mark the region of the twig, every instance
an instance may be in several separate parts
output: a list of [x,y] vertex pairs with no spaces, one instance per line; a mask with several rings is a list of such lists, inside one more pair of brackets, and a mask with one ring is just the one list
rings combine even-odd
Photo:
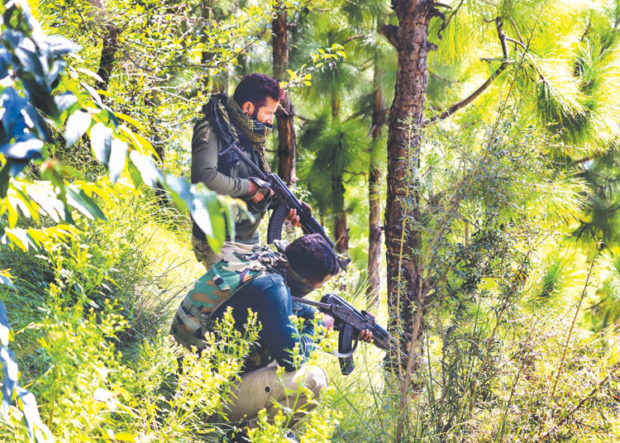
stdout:
[[449,16],[446,21],[445,27],[447,28],[453,18],[457,13],[463,4],[465,0],[461,0],[459,4],[454,8],[452,12]]
[[352,41],[355,40],[364,38],[367,35],[363,34],[357,34],[359,35],[354,35],[347,38],[343,43],[343,45]]
[[585,397],[570,411],[565,415],[551,428],[542,436],[543,439],[556,429],[567,420],[573,414],[582,407],[585,402],[589,399],[599,390],[602,385],[606,383],[609,378],[609,374]]
[[585,297],[587,289],[594,265],[598,256],[598,249],[597,252],[594,256],[590,265],[585,284],[578,302],[576,311],[571,324],[564,348],[562,357],[560,365],[558,369],[551,394],[551,400],[554,397],[558,381],[561,375],[565,361],[566,356],[569,342],[572,337],[573,330],[583,301]]

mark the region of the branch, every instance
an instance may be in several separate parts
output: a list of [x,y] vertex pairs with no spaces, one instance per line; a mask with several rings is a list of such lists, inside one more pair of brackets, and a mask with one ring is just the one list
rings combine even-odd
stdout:
[[503,55],[502,63],[492,75],[478,88],[469,96],[457,103],[451,106],[445,111],[442,114],[433,116],[430,120],[423,121],[423,127],[438,120],[444,119],[452,115],[459,110],[472,102],[489,87],[494,80],[505,70],[508,65],[508,52],[506,40],[506,37],[503,31],[501,17],[497,17],[495,20],[499,39],[501,44]]
[[357,34],[359,35],[354,35],[347,38],[343,43],[343,45],[350,42],[354,40],[360,39],[365,37],[367,35],[361,34]]
[[505,37],[506,41],[509,41],[514,43],[519,46],[525,50],[526,50],[526,48],[524,44],[520,41],[513,39],[509,37]]
[[461,0],[459,4],[453,10],[449,17],[447,19],[446,23],[446,27],[448,26],[453,18],[457,13],[463,4],[465,0]]
[[440,18],[442,20],[442,24],[437,33],[438,38],[441,40],[442,38],[442,33],[446,28],[448,24],[448,21],[445,14],[437,9],[437,7],[441,7],[451,9],[449,5],[438,3],[434,3],[431,12],[431,18],[436,17]]
[[394,47],[398,47],[398,26],[394,25],[387,24],[382,26],[379,26],[379,33],[388,39],[388,40]]
[[516,33],[521,43],[524,44],[524,41],[520,32],[513,18],[511,16],[509,19],[512,25],[512,26]]

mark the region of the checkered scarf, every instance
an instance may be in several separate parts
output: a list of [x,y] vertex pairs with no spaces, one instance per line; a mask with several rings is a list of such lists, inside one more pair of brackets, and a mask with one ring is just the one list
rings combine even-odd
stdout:
[[265,156],[266,140],[271,133],[271,126],[261,123],[244,113],[234,99],[223,94],[219,94],[211,99],[217,101],[217,107],[220,117],[231,129],[236,139],[243,145],[251,148],[255,151],[260,162],[261,169],[266,173],[270,173],[270,168]]

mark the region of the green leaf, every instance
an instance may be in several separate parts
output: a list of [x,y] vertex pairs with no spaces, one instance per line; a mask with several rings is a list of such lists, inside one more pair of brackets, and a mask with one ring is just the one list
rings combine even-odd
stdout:
[[128,148],[126,143],[117,139],[112,139],[111,146],[111,152],[108,166],[109,168],[109,176],[112,183],[116,183],[121,174],[125,167],[127,156],[127,152]]
[[2,198],[6,197],[8,191],[10,176],[10,163],[7,162],[4,166],[0,172],[0,198]]
[[14,228],[16,226],[18,219],[18,212],[15,207],[11,204],[10,203],[6,205],[8,218],[8,224],[10,228]]
[[217,244],[213,245],[212,243],[217,243],[212,239],[214,235],[214,230],[212,225],[212,221],[211,217],[204,200],[199,197],[196,197],[193,203],[193,207],[191,211],[192,218],[195,222],[205,234],[209,243],[214,251],[219,251],[219,248]]
[[105,107],[98,92],[92,87],[86,83],[84,82],[80,82],[81,86],[84,88],[100,107],[104,108]]
[[123,113],[117,112],[115,112],[116,117],[117,117],[131,124],[141,131],[146,132],[148,132],[146,130],[138,121],[131,117]]
[[169,173],[165,178],[165,185],[169,191],[173,201],[178,208],[183,211],[191,211],[193,206],[193,196],[190,190],[190,186],[185,178],[176,177]]
[[5,234],[10,242],[10,244],[17,246],[25,252],[27,252],[29,244],[27,237],[18,235],[18,230],[6,230]]
[[62,113],[70,109],[78,103],[77,97],[71,92],[67,92],[54,97],[54,100],[60,112]]
[[235,230],[234,213],[233,204],[228,197],[223,197],[219,196],[218,199],[222,208],[228,230],[228,234],[231,240],[234,241],[236,233]]
[[67,187],[67,193],[70,198],[68,201],[70,205],[74,207],[83,214],[90,219],[94,219],[107,220],[104,214],[93,199],[87,195],[84,191],[80,189],[79,192],[71,187]]
[[[128,170],[133,183],[136,189],[140,187],[140,186],[143,182],[141,173],[140,172],[133,162],[129,162],[128,165]],[[132,153],[134,152],[136,151],[132,151]]]
[[152,187],[156,186],[158,182],[164,181],[161,173],[150,156],[142,154],[136,151],[132,151],[130,154],[130,159],[139,171],[144,182],[147,186]]
[[91,70],[84,68],[76,68],[77,71],[86,75],[94,79],[99,82],[103,82],[103,79],[96,73]]
[[112,130],[104,125],[103,123],[97,123],[91,128],[90,133],[91,146],[94,154],[98,161],[107,166],[110,157],[112,137]]
[[73,144],[86,133],[90,125],[91,120],[91,116],[89,113],[79,110],[69,116],[66,123],[65,132],[64,136],[66,141],[66,146],[70,146]]
[[222,208],[216,194],[213,191],[203,196],[203,199],[206,205],[209,215],[212,228],[212,236],[207,235],[207,240],[212,249],[217,252],[220,250],[226,237],[226,223]]
[[13,143],[8,143],[0,146],[0,153],[14,160],[28,160],[34,157],[40,157],[43,145],[43,141],[36,138],[30,134],[25,134]]

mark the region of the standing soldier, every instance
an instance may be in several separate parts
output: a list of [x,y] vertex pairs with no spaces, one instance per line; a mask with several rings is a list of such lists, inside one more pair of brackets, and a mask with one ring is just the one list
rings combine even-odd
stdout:
[[[223,250],[229,251],[249,252],[253,246],[259,243],[258,227],[266,211],[272,192],[260,179],[253,177],[248,167],[239,160],[239,154],[234,150],[227,150],[215,129],[213,112],[218,112],[217,120],[229,126],[244,153],[264,172],[269,172],[269,166],[265,157],[265,147],[267,138],[272,130],[274,115],[284,92],[276,80],[264,74],[253,73],[244,77],[238,85],[232,98],[222,94],[215,95],[203,109],[205,115],[195,126],[192,141],[192,155],[191,178],[192,183],[204,183],[206,187],[220,194],[246,200],[248,211],[251,215],[239,214],[235,220],[235,240],[231,239],[228,230]],[[222,257],[213,251],[207,242],[204,232],[194,222],[192,233],[192,244],[197,258],[207,269]],[[300,221],[295,210],[291,209],[286,219],[298,227]]]

